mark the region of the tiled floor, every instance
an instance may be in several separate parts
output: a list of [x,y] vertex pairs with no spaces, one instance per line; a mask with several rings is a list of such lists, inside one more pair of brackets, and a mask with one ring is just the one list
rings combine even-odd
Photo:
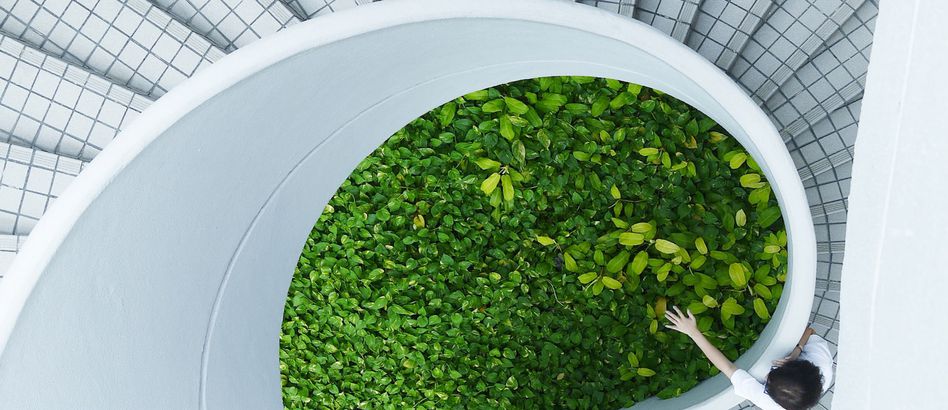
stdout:
[[48,152],[89,161],[112,140],[120,128],[132,120],[151,103],[150,99],[75,66],[31,48],[9,37],[0,35],[0,141],[11,141],[16,144],[40,149]]
[[79,173],[85,164],[78,160],[10,144],[0,143],[0,234],[24,235],[29,233],[54,199],[58,197]]
[[232,51],[253,41],[300,21],[286,5],[279,0],[254,0],[234,1],[212,0],[151,0],[157,5],[197,32],[210,39],[219,47],[226,51]]

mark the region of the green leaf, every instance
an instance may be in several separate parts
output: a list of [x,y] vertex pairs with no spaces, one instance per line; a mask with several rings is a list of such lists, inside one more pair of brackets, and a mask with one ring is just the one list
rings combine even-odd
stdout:
[[607,276],[603,276],[602,278],[602,282],[604,286],[610,289],[616,290],[621,288],[622,284],[618,281],[612,278]]
[[740,183],[742,187],[756,189],[766,186],[766,182],[761,182],[761,175],[754,173],[751,173],[740,176]]
[[518,114],[526,114],[529,110],[528,106],[522,102],[514,98],[508,97],[504,97],[504,101],[508,109],[512,112]]
[[623,250],[617,254],[617,255],[610,259],[606,266],[606,270],[610,273],[616,273],[620,271],[624,268],[630,257],[630,252]]
[[780,209],[776,207],[770,207],[759,212],[757,220],[758,225],[763,228],[767,228],[778,220],[779,220],[781,216]]
[[564,253],[563,256],[564,262],[564,266],[567,271],[574,272],[578,272],[578,267],[576,262],[574,258],[568,253]]
[[744,153],[739,153],[731,157],[729,161],[729,165],[731,169],[736,169],[743,165],[748,156]]
[[722,141],[728,138],[728,136],[719,132],[711,131],[710,133],[709,131],[710,138],[710,142],[713,143],[717,143]]
[[631,367],[635,368],[639,366],[639,360],[635,352],[629,352],[627,356],[627,359]]
[[610,192],[611,196],[616,200],[621,199],[621,194],[619,190],[616,185],[612,185]]
[[592,290],[593,294],[597,296],[601,294],[603,290],[605,285],[602,281],[596,281],[592,287]]
[[630,93],[634,96],[638,96],[641,92],[642,86],[637,84],[631,83],[629,83],[627,87],[628,92]]
[[713,297],[709,295],[705,295],[702,300],[702,304],[710,308],[713,308],[718,306],[718,302]]
[[579,276],[579,281],[583,284],[587,284],[598,278],[598,273],[594,272],[589,272]]
[[620,93],[609,102],[610,109],[616,110],[628,104],[629,100],[629,94],[624,93]]
[[695,246],[698,251],[702,254],[706,254],[708,253],[708,249],[704,240],[702,237],[699,237],[695,239]]
[[781,250],[781,246],[772,245],[768,245],[764,247],[764,252],[769,254],[773,254],[777,253]]
[[759,318],[766,320],[770,319],[770,314],[768,309],[764,301],[760,298],[755,298],[753,304],[755,312]]
[[575,158],[580,161],[587,161],[590,159],[591,155],[585,152],[579,151],[573,151],[572,153]]
[[737,225],[741,227],[745,226],[745,225],[747,221],[746,214],[743,209],[741,209],[736,212],[735,217],[735,221]]
[[747,281],[744,269],[741,263],[730,263],[728,271],[731,281],[735,288],[742,288],[746,285]]
[[672,242],[664,239],[657,239],[655,242],[655,248],[660,252],[667,254],[673,254],[677,253],[680,248],[679,246]]
[[537,236],[536,239],[540,244],[546,246],[553,245],[557,242],[551,238],[547,236]]
[[503,197],[505,201],[509,202],[513,200],[515,191],[512,185],[511,178],[509,174],[501,175],[501,180],[503,192]]
[[648,148],[643,148],[639,150],[638,151],[639,154],[645,156],[651,156],[657,154],[658,154],[659,150],[655,148],[654,148],[646,147]]
[[462,97],[466,100],[475,101],[487,100],[488,96],[488,90],[481,90],[466,94]]
[[655,371],[648,368],[641,368],[641,367],[636,369],[636,373],[640,376],[645,377],[651,377],[657,374],[656,373]]
[[609,107],[610,99],[604,96],[601,96],[596,99],[591,108],[591,114],[595,117],[599,117],[604,113],[605,109]]
[[485,194],[490,195],[494,191],[498,184],[502,176],[498,173],[493,173],[486,179],[481,184],[480,188]]
[[634,224],[631,227],[631,231],[637,233],[645,233],[650,231],[654,228],[653,227],[650,223],[646,222],[642,222]]
[[631,266],[632,271],[637,275],[642,273],[646,267],[649,259],[646,251],[639,251],[633,259]]
[[493,170],[495,171],[500,169],[501,163],[497,161],[482,157],[475,160],[476,165],[483,170]]
[[484,113],[490,113],[501,112],[505,107],[505,103],[503,99],[494,99],[482,105],[481,108]]
[[691,302],[687,307],[687,311],[690,311],[692,314],[697,315],[705,312],[708,308],[707,306],[700,302]]
[[756,294],[762,298],[768,300],[772,300],[772,293],[768,287],[761,283],[756,283],[753,288]]
[[742,315],[745,311],[744,307],[737,303],[737,301],[732,297],[728,297],[725,301],[721,306],[722,312],[732,316],[737,315]]
[[631,232],[625,232],[620,234],[618,239],[620,244],[627,246],[635,246],[644,243],[644,237],[642,234]]
[[616,227],[620,229],[625,229],[629,227],[629,224],[625,221],[621,219],[613,217],[611,220]]
[[439,119],[442,127],[446,127],[451,124],[454,118],[456,113],[457,105],[452,102],[448,102],[442,106],[439,115]]
[[516,135],[509,117],[510,116],[504,115],[499,118],[500,132],[501,135],[508,140],[513,140]]

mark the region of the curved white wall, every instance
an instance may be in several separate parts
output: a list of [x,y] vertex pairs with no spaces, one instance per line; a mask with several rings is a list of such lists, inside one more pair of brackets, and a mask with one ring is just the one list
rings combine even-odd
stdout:
[[[661,89],[697,107],[728,129],[756,157],[775,186],[790,235],[792,273],[778,310],[758,343],[737,362],[759,376],[767,372],[770,360],[790,349],[804,328],[811,306],[815,272],[815,241],[804,191],[787,151],[767,118],[726,75],[691,50],[643,24],[585,6],[550,0],[452,2],[424,0],[373,4],[301,24],[238,51],[173,90],[145,112],[78,179],[39,223],[0,287],[0,408],[281,408],[277,351],[284,298],[298,254],[320,210],[357,163],[406,122],[452,98],[483,87],[526,78],[566,74],[610,77]],[[649,402],[650,408],[727,408],[739,402],[719,375],[675,400]]]

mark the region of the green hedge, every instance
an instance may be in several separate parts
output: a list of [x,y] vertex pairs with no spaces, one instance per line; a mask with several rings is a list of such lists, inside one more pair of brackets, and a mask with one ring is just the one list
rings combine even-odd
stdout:
[[521,81],[471,93],[434,109],[401,129],[357,167],[327,205],[303,249],[286,303],[280,354],[284,401],[287,408],[620,408],[652,396],[675,397],[717,372],[685,336],[665,329],[661,319],[666,306],[690,306],[708,338],[733,360],[754,342],[777,304],[786,272],[786,236],[775,199],[757,164],[734,139],[702,113],[659,91],[617,81],[584,77],[553,77]]

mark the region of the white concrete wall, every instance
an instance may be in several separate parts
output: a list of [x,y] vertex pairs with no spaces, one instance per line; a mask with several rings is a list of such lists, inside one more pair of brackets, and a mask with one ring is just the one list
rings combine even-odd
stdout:
[[838,378],[833,404],[834,409],[946,409],[948,321],[945,306],[948,277],[943,260],[948,229],[948,161],[948,138],[945,120],[948,109],[948,80],[945,76],[948,59],[948,4],[943,0],[881,1],[854,159],[845,258],[842,273],[841,304],[841,327],[838,362]]
[[[0,408],[281,408],[278,362],[278,338],[286,290],[303,243],[323,206],[358,162],[408,121],[456,96],[499,83],[541,76],[568,74],[610,77],[658,88],[687,101],[720,122],[757,158],[775,187],[790,233],[792,274],[777,312],[759,342],[737,362],[759,376],[795,343],[809,315],[814,287],[815,241],[804,191],[787,151],[768,119],[724,73],[683,45],[640,23],[581,5],[548,0],[452,2],[423,0],[374,4],[300,24],[232,54],[160,99],[106,149],[42,219],[0,286],[0,347]],[[646,403],[651,408],[727,408],[739,402],[720,375],[676,400]]]

